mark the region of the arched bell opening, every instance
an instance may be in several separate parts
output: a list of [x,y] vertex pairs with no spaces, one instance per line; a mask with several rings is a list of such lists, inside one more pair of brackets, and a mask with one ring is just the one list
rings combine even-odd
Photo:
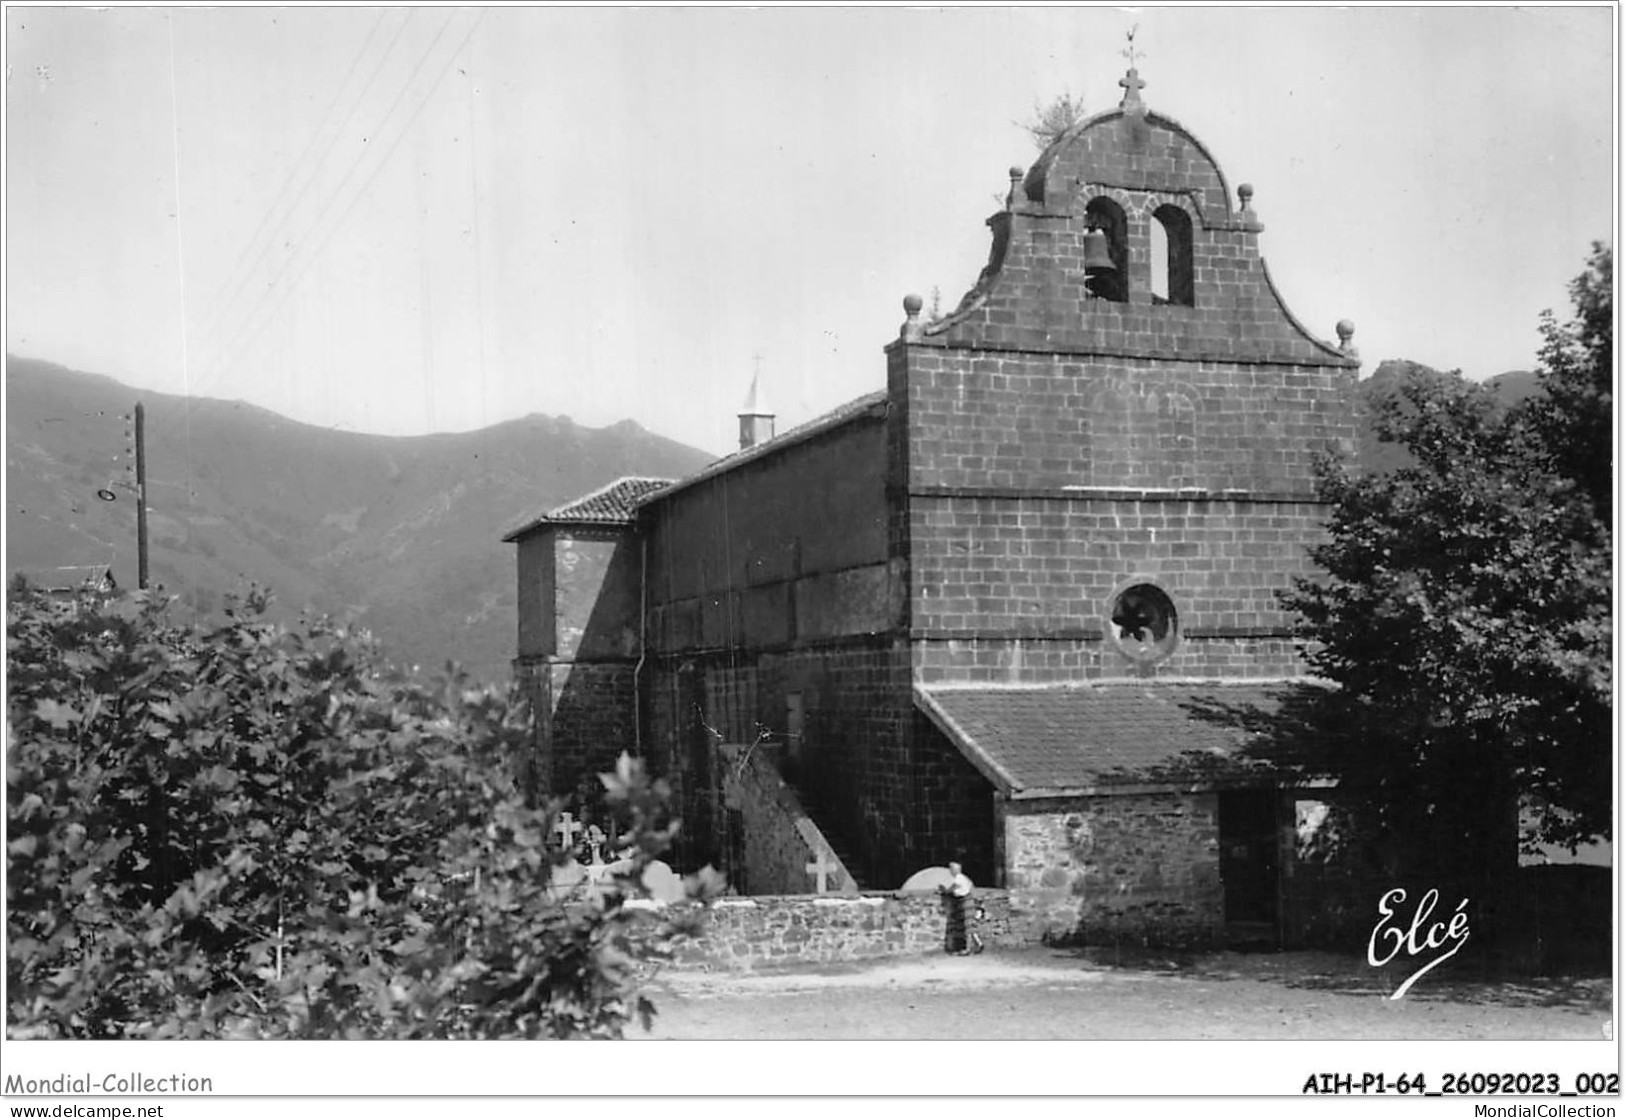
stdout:
[[1085,236],[1085,270],[1088,289],[1092,296],[1115,302],[1127,302],[1129,297],[1128,272],[1128,223],[1123,209],[1110,198],[1097,197],[1090,200],[1084,211],[1088,229]]
[[1150,230],[1151,260],[1151,290],[1153,303],[1194,306],[1194,276],[1191,220],[1186,211],[1176,205],[1164,204],[1154,211]]

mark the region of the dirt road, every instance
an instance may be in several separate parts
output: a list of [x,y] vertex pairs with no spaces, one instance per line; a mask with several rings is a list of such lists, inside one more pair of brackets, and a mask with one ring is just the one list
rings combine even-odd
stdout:
[[1074,951],[1036,949],[967,957],[940,956],[802,971],[745,974],[666,972],[647,989],[660,1011],[651,1033],[631,1032],[628,1037],[703,1040],[831,1040],[1468,1039],[1599,1039],[1610,1031],[1612,986],[1607,979],[1514,982],[1426,977],[1398,1002],[1386,997],[1399,981],[1352,959],[1317,953],[1253,954],[1224,953],[1181,960],[1092,956]]

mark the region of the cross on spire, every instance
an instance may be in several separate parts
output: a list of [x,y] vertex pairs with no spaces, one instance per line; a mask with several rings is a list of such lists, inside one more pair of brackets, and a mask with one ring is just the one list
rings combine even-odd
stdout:
[[1134,39],[1137,29],[1137,25],[1127,33],[1127,47],[1121,52],[1129,62],[1129,70],[1118,83],[1125,91],[1120,107],[1132,112],[1144,108],[1139,92],[1147,84],[1139,77],[1136,66],[1137,60],[1143,55],[1134,47]]

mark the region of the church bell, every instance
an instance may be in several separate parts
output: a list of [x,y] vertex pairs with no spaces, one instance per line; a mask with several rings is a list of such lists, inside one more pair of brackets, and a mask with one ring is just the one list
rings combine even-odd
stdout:
[[1116,270],[1116,265],[1112,259],[1107,235],[1099,228],[1091,228],[1084,235],[1084,264],[1085,272],[1091,275]]

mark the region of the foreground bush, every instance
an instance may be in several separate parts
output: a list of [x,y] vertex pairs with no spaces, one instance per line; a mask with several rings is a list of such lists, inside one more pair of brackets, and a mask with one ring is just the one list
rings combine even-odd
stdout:
[[[529,806],[514,772],[528,739],[522,705],[502,691],[473,687],[453,672],[432,687],[384,670],[368,640],[321,621],[288,630],[263,620],[264,597],[253,593],[206,633],[172,625],[155,597],[63,602],[18,589],[8,599],[8,1031],[13,1038],[402,1038],[619,1037],[630,1020],[654,1010],[633,992],[639,963],[660,958],[679,931],[650,911],[627,908],[620,892],[561,900],[548,891],[549,871],[567,857],[550,843],[553,811]],[[671,840],[663,788],[625,757],[606,778],[634,878]]]

